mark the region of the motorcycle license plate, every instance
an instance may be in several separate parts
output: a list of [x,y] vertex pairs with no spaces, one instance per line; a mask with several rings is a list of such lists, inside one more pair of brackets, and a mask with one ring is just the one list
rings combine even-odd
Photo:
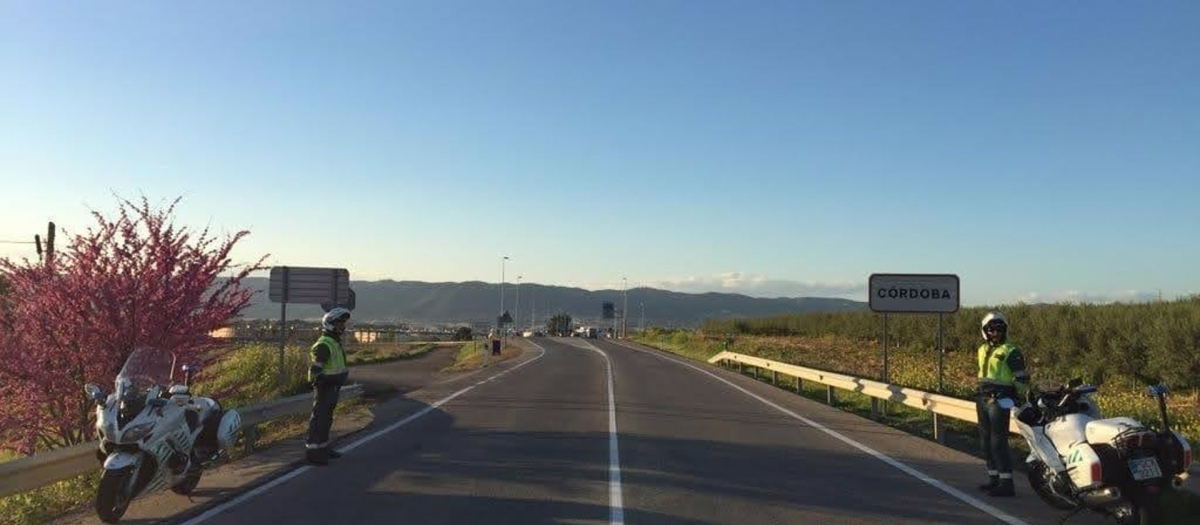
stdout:
[[1157,462],[1156,458],[1142,458],[1128,461],[1134,479],[1138,481],[1159,477],[1162,477],[1162,472]]

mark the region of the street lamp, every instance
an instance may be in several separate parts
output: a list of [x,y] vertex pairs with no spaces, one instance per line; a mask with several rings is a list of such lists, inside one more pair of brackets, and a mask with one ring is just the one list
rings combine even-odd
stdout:
[[519,314],[520,310],[519,301],[520,284],[523,276],[517,276],[516,294],[513,315],[514,320],[513,324],[515,328],[520,328],[519,318]]

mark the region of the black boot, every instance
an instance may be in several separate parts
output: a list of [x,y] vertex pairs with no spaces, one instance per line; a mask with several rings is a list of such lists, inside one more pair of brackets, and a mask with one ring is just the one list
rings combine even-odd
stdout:
[[989,490],[989,495],[993,497],[1015,497],[1015,489],[1013,481],[1010,477],[1005,479],[1001,479],[997,486],[990,491]]
[[994,489],[1000,484],[998,475],[990,475],[988,483],[978,486],[978,490],[985,492],[990,492]]
[[323,448],[306,448],[306,461],[311,464],[321,466],[328,465],[329,461],[329,456],[327,450]]

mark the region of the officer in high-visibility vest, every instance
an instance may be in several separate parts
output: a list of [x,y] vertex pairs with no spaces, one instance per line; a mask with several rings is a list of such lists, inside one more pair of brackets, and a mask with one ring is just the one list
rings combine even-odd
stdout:
[[332,309],[323,316],[322,323],[323,333],[311,349],[311,364],[308,377],[313,386],[314,402],[309,424],[306,445],[306,458],[308,462],[319,465],[327,465],[329,459],[341,457],[340,453],[329,447],[329,435],[333,420],[333,413],[337,405],[340,388],[346,381],[348,374],[345,356],[341,343],[341,337],[350,318],[350,311],[340,306]]
[[1008,440],[1011,410],[1029,390],[1030,378],[1026,368],[1024,358],[1016,346],[1007,341],[1008,323],[1000,312],[991,312],[982,319],[981,330],[985,343],[979,347],[977,360],[978,386],[976,398],[980,443],[988,468],[989,482],[979,487],[992,496],[1011,497],[1015,495],[1013,480],[1013,462]]

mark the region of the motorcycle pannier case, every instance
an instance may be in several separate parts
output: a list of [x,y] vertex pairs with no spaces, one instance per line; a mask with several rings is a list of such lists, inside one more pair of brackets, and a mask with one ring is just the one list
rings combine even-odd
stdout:
[[1099,444],[1112,444],[1118,436],[1130,432],[1144,431],[1146,429],[1137,421],[1128,417],[1119,417],[1115,418],[1094,420],[1087,423],[1085,431],[1087,442],[1094,445]]

